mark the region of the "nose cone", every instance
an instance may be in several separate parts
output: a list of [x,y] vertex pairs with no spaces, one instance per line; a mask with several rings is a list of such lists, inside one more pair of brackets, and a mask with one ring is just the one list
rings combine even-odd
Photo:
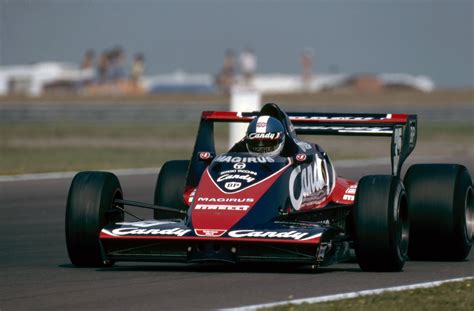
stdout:
[[285,169],[282,169],[260,181],[252,184],[245,188],[238,191],[230,192],[222,190],[212,178],[208,170],[206,170],[202,177],[193,201],[191,219],[192,225],[198,235],[212,236],[216,235],[220,235],[231,228],[247,214],[251,209],[255,207],[259,200],[278,178]]

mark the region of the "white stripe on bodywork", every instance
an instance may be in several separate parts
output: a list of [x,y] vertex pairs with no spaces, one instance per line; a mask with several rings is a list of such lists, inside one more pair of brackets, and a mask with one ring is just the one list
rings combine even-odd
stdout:
[[[257,120],[256,133],[266,133],[267,131],[267,127],[269,116],[260,116]],[[264,126],[259,126],[259,124],[264,124]]]

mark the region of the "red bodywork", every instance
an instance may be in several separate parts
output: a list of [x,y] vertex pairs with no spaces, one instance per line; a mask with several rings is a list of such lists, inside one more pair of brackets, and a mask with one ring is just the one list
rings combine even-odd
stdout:
[[[184,200],[192,209],[191,218],[197,236],[221,236],[232,227],[248,213],[256,202],[263,196],[276,179],[286,170],[291,166],[292,162],[290,158],[289,164],[269,177],[240,191],[229,193],[224,191],[217,186],[209,174],[208,170],[205,171],[200,181],[200,189],[191,187],[187,188],[184,194]],[[317,209],[321,209],[332,203],[346,205],[352,205],[354,201],[357,183],[351,180],[341,177],[337,177],[335,185],[329,195],[319,196],[308,196],[304,198],[301,207],[299,211],[301,212]],[[202,198],[219,198],[221,201],[203,201]]]

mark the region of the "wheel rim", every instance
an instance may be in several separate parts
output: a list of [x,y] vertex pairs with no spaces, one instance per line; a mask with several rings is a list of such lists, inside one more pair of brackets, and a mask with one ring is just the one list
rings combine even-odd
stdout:
[[[114,193],[112,203],[110,207],[106,211],[103,224],[101,224],[102,227],[113,224],[117,222],[123,221],[124,217],[124,215],[122,211],[115,207],[117,205],[114,203],[116,199],[123,199],[123,196],[121,190],[117,189]],[[122,204],[118,205],[123,208]]]
[[395,217],[397,229],[398,249],[401,256],[405,258],[407,256],[409,235],[408,208],[406,197],[403,192],[399,193],[395,199],[396,208],[395,209]]
[[471,240],[473,235],[474,227],[474,206],[472,190],[472,186],[469,186],[469,187],[466,192],[465,203],[465,218],[466,222],[465,226],[466,230],[466,235],[469,241],[470,240]]

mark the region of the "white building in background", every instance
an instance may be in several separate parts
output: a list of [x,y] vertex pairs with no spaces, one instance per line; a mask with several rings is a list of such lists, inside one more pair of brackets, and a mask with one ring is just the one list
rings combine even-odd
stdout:
[[65,81],[74,83],[93,78],[94,74],[93,70],[80,70],[77,64],[56,62],[44,62],[36,64],[27,65],[0,66],[0,96],[12,94],[21,94],[29,96],[39,96],[43,93],[44,87],[50,83],[61,81]]
[[[31,65],[0,66],[0,96],[15,94],[21,94],[31,96],[39,96],[43,94],[45,86],[57,82],[64,82],[74,86],[79,86],[81,81],[94,79],[94,73],[92,69],[86,70],[80,70],[77,64],[56,62],[44,62]],[[309,92],[318,92],[326,90],[332,90],[349,86],[361,75],[339,74],[317,74],[309,84],[303,82],[301,75],[283,74],[257,74],[253,79],[252,88],[261,93],[286,93]],[[214,77],[210,74],[195,74],[179,71],[169,74],[151,75],[143,77],[143,85],[146,93],[177,92],[200,93],[208,93],[215,92]],[[406,74],[383,73],[370,75],[370,79],[374,80],[382,87],[401,87],[414,89],[425,92],[434,91],[435,85],[431,78],[424,76],[417,76]],[[237,77],[237,83],[245,84],[242,77]]]
[[[237,86],[249,87],[260,93],[287,93],[310,92],[319,92],[327,90],[335,90],[346,87],[352,87],[355,81],[361,79],[369,79],[376,82],[380,87],[385,88],[397,87],[398,88],[407,88],[425,92],[432,92],[435,88],[434,82],[428,77],[424,76],[417,76],[406,74],[391,74],[391,73],[367,75],[333,74],[319,74],[311,79],[310,83],[303,81],[301,75],[291,74],[258,74],[254,76],[250,86],[246,83],[245,78],[241,76],[236,76]],[[156,93],[170,91],[186,91],[207,92],[215,91],[213,76],[208,74],[192,74],[179,71],[171,74],[163,74],[144,77],[143,84],[147,93]]]

